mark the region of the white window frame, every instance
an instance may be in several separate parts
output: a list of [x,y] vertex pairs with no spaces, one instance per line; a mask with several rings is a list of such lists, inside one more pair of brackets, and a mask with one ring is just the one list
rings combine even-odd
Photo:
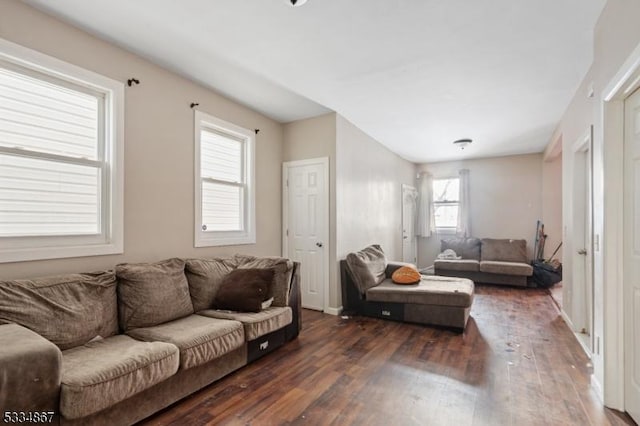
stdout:
[[[101,198],[100,233],[95,235],[12,237],[0,237],[0,263],[114,254],[122,254],[124,245],[123,225],[124,157],[124,84],[93,72],[0,38],[0,60],[74,86],[79,86],[93,92],[97,92],[104,96],[104,123],[103,136],[98,144],[104,144],[104,152],[102,172]],[[21,149],[0,147],[0,153],[37,157]],[[57,156],[44,154],[39,157],[58,160]],[[90,159],[84,162],[93,163]]]
[[[194,169],[195,183],[195,200],[194,247],[202,247],[252,244],[256,243],[255,189],[255,132],[236,125],[195,109],[194,113],[195,153]],[[244,188],[244,194],[241,223],[243,229],[239,231],[207,231],[202,229],[202,184],[203,178],[201,174],[201,133],[202,129],[210,129],[219,133],[227,134],[236,139],[240,139],[243,144],[242,172],[243,176],[243,182],[236,183]]]
[[[450,206],[457,205],[459,210],[460,207],[460,196],[458,193],[458,200],[456,201],[449,200],[441,201],[435,201],[435,191],[431,188],[434,194],[433,205],[434,203],[434,214],[437,206]],[[435,222],[436,232],[440,234],[456,234],[457,225],[452,227],[446,226],[439,226]],[[460,179],[457,175],[452,177],[433,178],[433,182],[432,185],[437,181],[452,180],[456,180],[460,181]],[[434,215],[434,221],[438,220]]]

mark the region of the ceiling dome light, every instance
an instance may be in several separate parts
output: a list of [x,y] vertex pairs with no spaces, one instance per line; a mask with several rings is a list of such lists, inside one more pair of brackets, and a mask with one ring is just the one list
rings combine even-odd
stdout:
[[305,4],[308,1],[306,0],[286,0],[289,5],[293,7],[301,6]]
[[454,146],[458,146],[461,150],[464,150],[466,146],[472,143],[472,139],[466,138],[462,139],[460,139],[453,142]]

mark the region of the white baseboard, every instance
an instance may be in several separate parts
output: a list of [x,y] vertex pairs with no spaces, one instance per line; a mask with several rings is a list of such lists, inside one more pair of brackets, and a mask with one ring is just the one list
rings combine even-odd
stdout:
[[594,390],[600,401],[604,406],[604,396],[602,386],[593,373],[590,377],[590,383]]
[[324,310],[324,313],[337,316],[341,314],[343,309],[343,307],[341,306],[337,308],[335,308],[329,307]]
[[[573,333],[576,340],[580,345],[583,350],[590,359],[594,358],[590,348],[586,346],[585,342],[578,337],[578,332],[575,331],[575,328],[572,322],[564,310],[561,310],[561,316],[569,328],[572,333]],[[593,379],[593,374],[592,377]]]
[[564,310],[562,309],[560,312],[561,316],[572,332],[575,332],[575,330],[572,322]]

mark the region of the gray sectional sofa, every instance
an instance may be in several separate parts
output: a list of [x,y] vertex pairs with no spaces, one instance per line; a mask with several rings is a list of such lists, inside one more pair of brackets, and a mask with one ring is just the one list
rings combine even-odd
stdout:
[[345,260],[340,261],[342,289],[342,296],[344,313],[368,316],[407,322],[448,327],[464,330],[469,317],[474,297],[474,283],[470,280],[462,278],[423,276],[417,284],[395,284],[391,278],[394,271],[401,267],[410,264],[399,262],[388,262],[380,245],[371,245],[358,252],[348,254]]
[[451,248],[461,259],[437,259],[434,263],[434,270],[436,275],[443,276],[468,278],[478,283],[500,284],[518,286],[527,286],[527,280],[533,273],[533,268],[528,262],[526,250],[526,240],[522,239],[460,238],[441,240],[441,252]]
[[[283,258],[236,255],[232,257],[213,259],[171,259],[151,264],[121,264],[113,271],[67,275],[27,280],[0,281],[0,411],[9,423],[50,423],[68,425],[124,425],[133,424],[275,349],[298,335],[300,328],[300,307],[299,264]],[[232,271],[271,268],[270,306],[255,312],[237,312],[213,308],[221,284]]]

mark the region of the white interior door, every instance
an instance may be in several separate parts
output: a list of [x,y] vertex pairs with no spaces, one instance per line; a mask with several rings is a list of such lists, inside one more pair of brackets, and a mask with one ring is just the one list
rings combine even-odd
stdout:
[[625,137],[624,160],[624,285],[624,340],[625,351],[624,355],[625,387],[625,409],[637,423],[640,423],[640,90],[638,90],[625,101]]
[[592,246],[593,224],[592,155],[591,145],[592,133],[590,128],[588,133],[578,141],[574,147],[573,176],[573,240],[574,244],[573,261],[573,277],[572,281],[573,295],[573,316],[572,320],[577,336],[582,344],[589,352],[593,350],[592,334],[593,314],[593,253]]
[[402,217],[403,261],[415,264],[417,265],[417,242],[415,229],[416,229],[417,190],[412,186],[402,184]]
[[300,263],[302,307],[318,310],[324,310],[328,300],[328,258],[329,234],[328,163],[328,158],[289,162],[283,164],[284,193],[283,202],[284,222],[283,226],[284,234],[283,239],[284,255]]

